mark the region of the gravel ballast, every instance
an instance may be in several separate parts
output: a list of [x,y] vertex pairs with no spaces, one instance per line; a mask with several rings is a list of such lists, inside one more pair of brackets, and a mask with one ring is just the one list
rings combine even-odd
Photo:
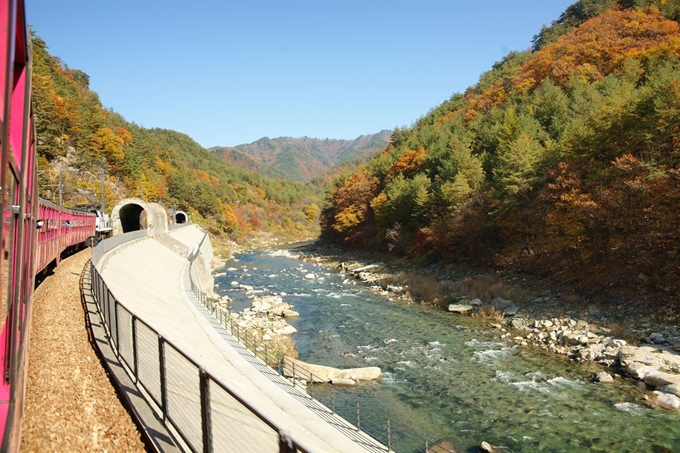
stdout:
[[52,275],[48,275],[36,290],[34,296],[24,417],[22,423],[21,452],[146,452],[137,428],[126,409],[122,405],[89,341],[80,295],[79,280],[83,269],[92,254],[88,248],[61,261]]

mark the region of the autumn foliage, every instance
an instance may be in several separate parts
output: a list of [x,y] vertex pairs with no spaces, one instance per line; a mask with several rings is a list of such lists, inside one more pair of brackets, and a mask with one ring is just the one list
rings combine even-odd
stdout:
[[348,243],[361,236],[363,243],[394,253],[428,257],[433,260],[517,269],[574,284],[595,294],[615,287],[641,298],[646,292],[664,298],[676,299],[680,285],[680,47],[680,10],[668,2],[639,1],[579,0],[551,28],[543,30],[533,51],[511,52],[463,94],[455,94],[408,129],[396,130],[388,148],[336,187],[329,197],[331,204],[324,214],[324,233],[328,239]]
[[624,70],[624,62],[632,58],[643,64],[653,57],[662,57],[680,54],[680,24],[665,18],[656,8],[622,10],[614,8],[583,24],[554,43],[543,48],[521,68],[521,75],[517,80],[517,86],[528,80],[535,84],[548,78],[559,85],[563,85],[574,74],[589,81],[601,80],[607,75],[619,76]]

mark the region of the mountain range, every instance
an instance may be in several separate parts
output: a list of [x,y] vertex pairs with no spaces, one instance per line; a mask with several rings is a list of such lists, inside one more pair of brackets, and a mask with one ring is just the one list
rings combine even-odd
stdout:
[[353,140],[327,139],[281,137],[273,139],[266,137],[249,144],[244,144],[233,147],[212,147],[209,151],[237,167],[247,170],[255,171],[268,176],[302,182],[308,182],[324,174],[337,166],[356,164],[366,161],[376,153],[386,148],[390,143],[391,132],[386,130],[373,134],[362,135]]

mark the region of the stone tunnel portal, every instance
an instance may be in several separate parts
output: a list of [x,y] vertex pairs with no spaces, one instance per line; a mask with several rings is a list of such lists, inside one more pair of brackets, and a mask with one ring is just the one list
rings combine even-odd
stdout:
[[147,202],[139,198],[127,198],[120,201],[113,209],[111,214],[112,226],[114,235],[126,233],[134,231],[148,229],[149,235],[166,233],[168,230],[168,214],[164,207],[157,203]]
[[119,213],[121,225],[124,233],[135,231],[146,228],[146,215],[144,208],[137,204],[132,203],[121,207]]
[[177,224],[181,224],[188,223],[188,219],[186,213],[185,213],[181,211],[177,211],[175,214],[175,223]]

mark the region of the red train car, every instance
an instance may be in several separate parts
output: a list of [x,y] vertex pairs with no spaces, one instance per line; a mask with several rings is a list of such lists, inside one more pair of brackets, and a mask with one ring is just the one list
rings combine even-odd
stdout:
[[2,248],[0,252],[0,321],[2,325],[0,335],[0,425],[1,440],[0,450],[5,451],[19,450],[20,430],[26,379],[28,345],[35,266],[35,249],[37,237],[35,223],[37,218],[38,206],[34,131],[31,104],[31,50],[23,0],[0,0],[0,97],[2,104],[0,111],[0,145],[1,149],[0,174],[2,222],[0,229]]
[[0,110],[0,213],[2,221],[0,225],[0,367],[0,451],[18,451],[26,381],[32,300],[36,274],[45,269],[53,262],[57,263],[65,250],[79,246],[96,233],[96,215],[90,212],[67,209],[38,198],[34,122],[31,104],[31,68],[32,56],[23,0],[0,0],[0,99],[2,106]]
[[61,255],[67,248],[82,246],[89,237],[95,236],[97,217],[94,213],[69,209],[60,206],[40,198],[38,218],[36,225],[37,235],[37,247],[35,273],[39,273],[46,269],[53,261],[57,265]]

